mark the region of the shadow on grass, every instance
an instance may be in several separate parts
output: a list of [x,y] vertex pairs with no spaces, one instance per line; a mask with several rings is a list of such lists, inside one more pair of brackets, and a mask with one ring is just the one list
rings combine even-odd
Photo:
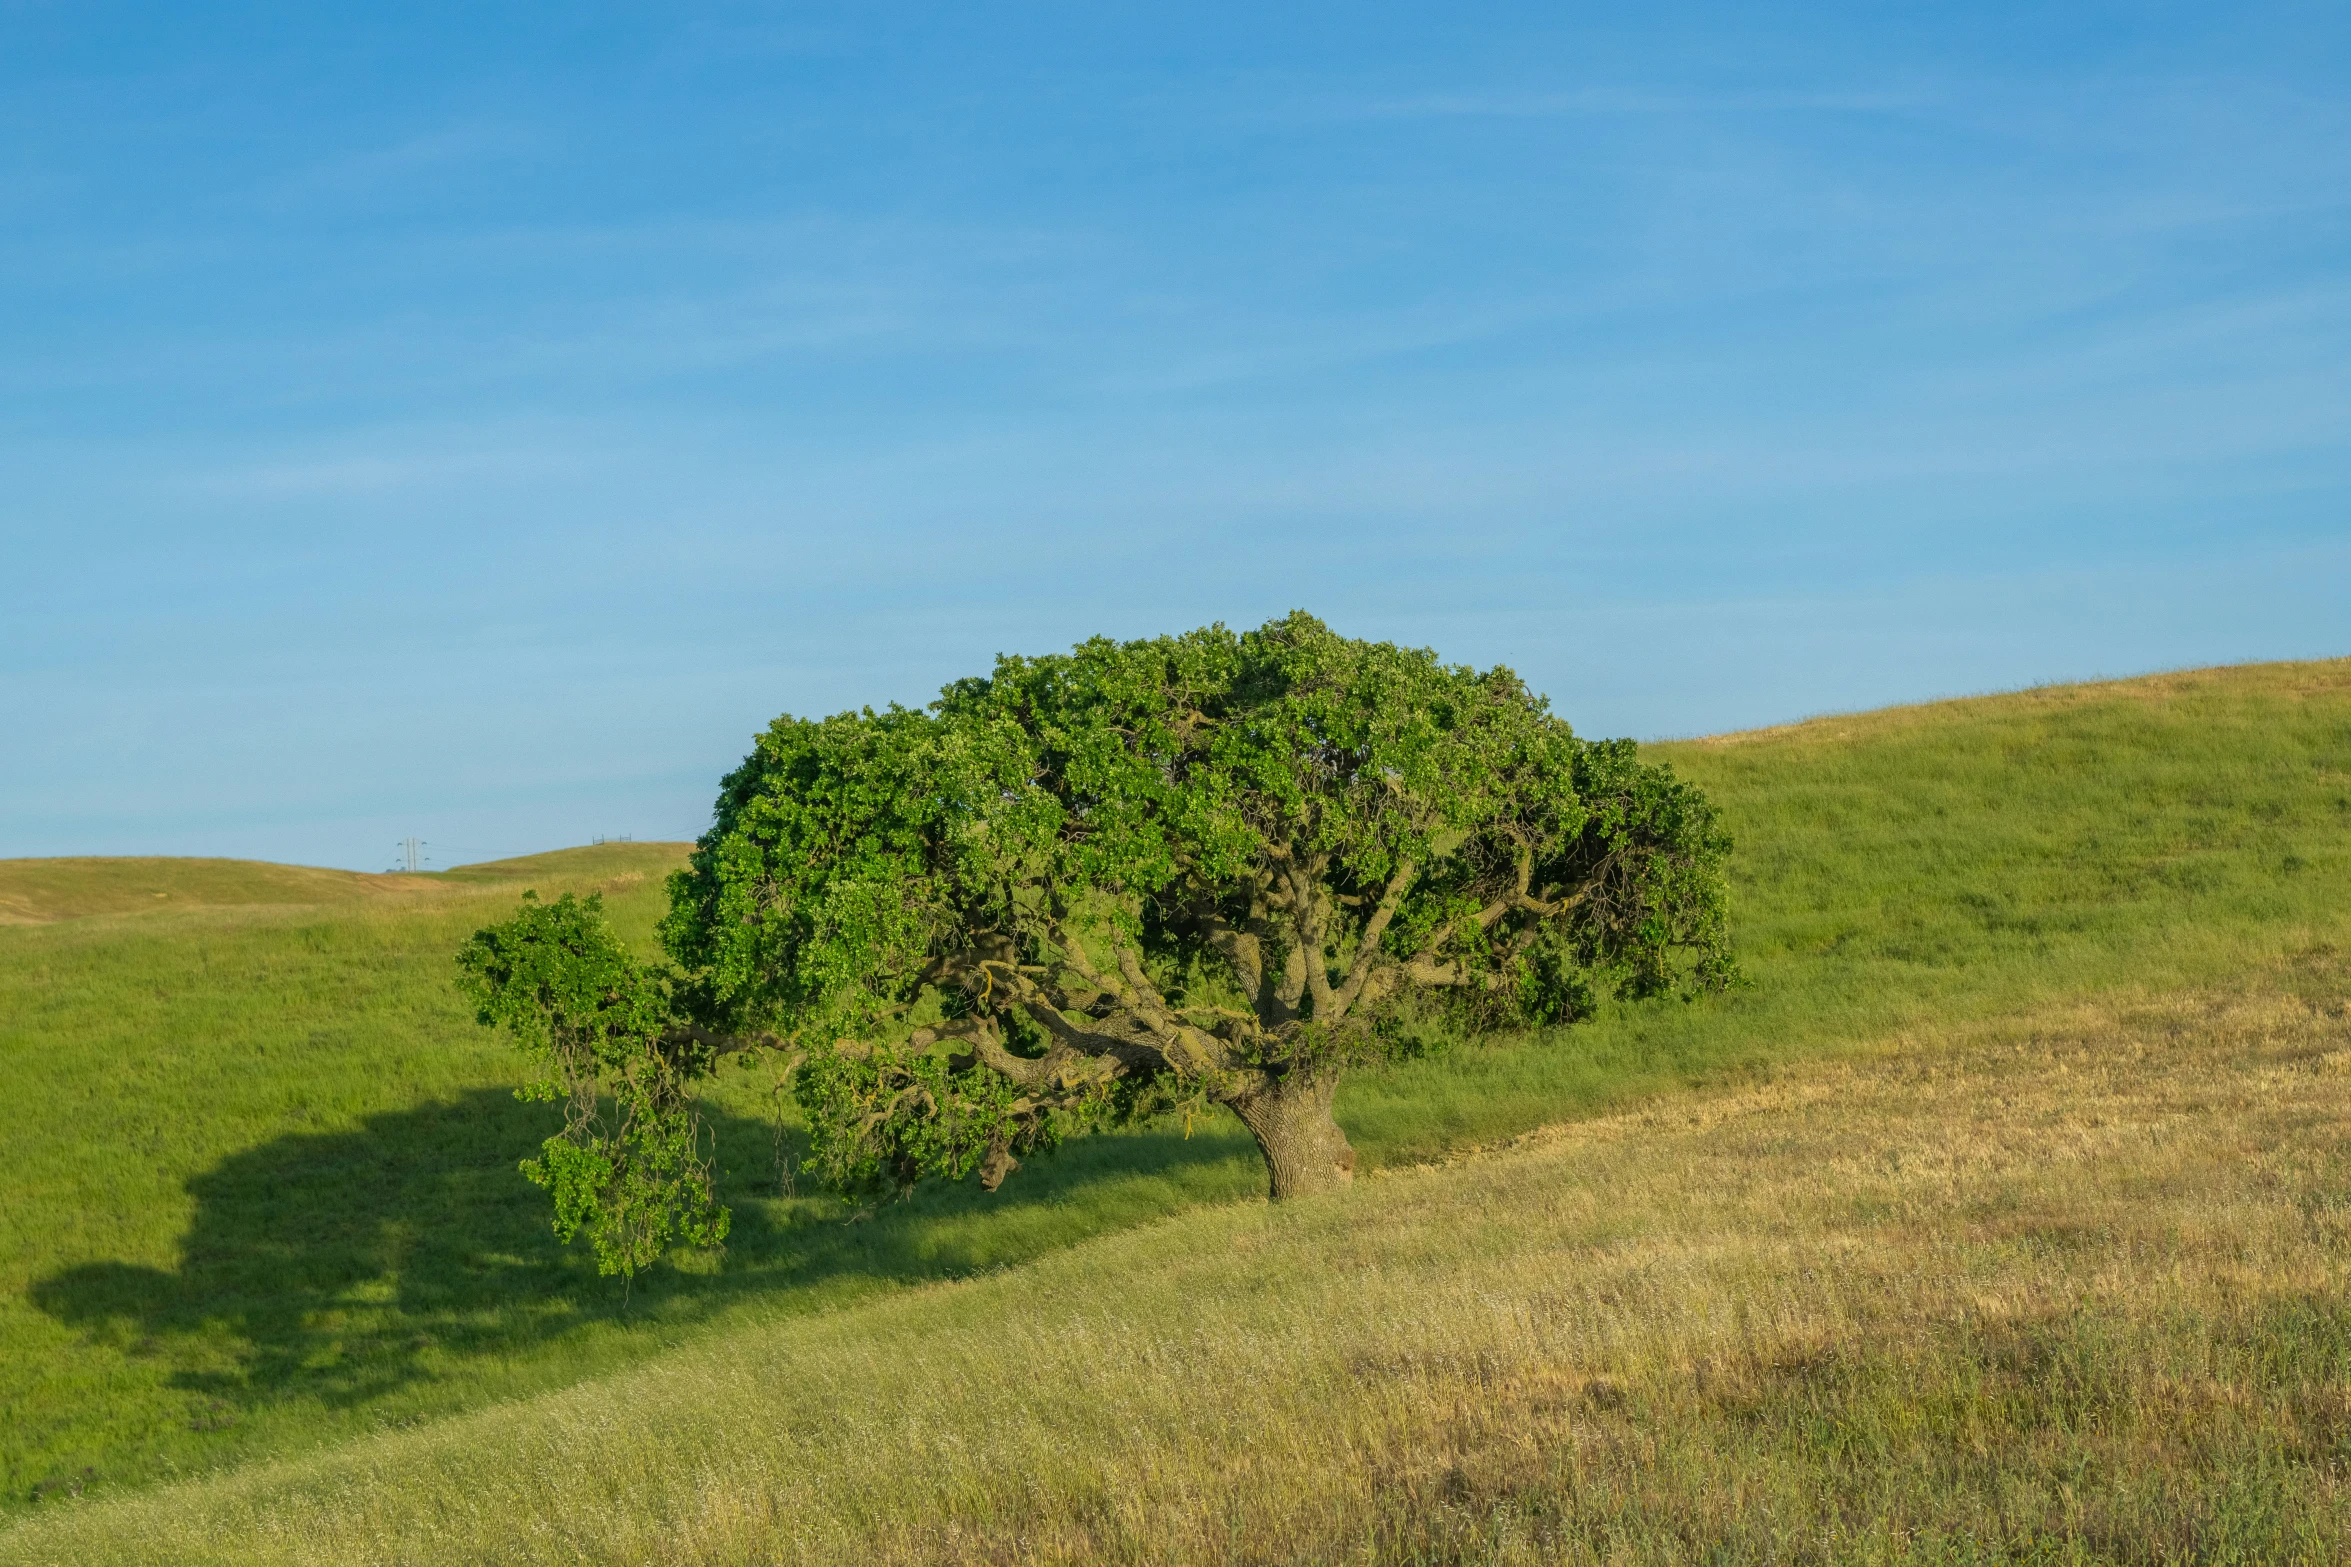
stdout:
[[453,1101],[370,1117],[353,1131],[285,1136],[230,1158],[187,1183],[198,1207],[173,1271],[112,1261],[78,1266],[36,1283],[31,1298],[44,1312],[136,1354],[164,1359],[174,1385],[214,1401],[224,1425],[237,1408],[293,1396],[344,1407],[379,1398],[419,1378],[465,1377],[468,1363],[511,1354],[599,1323],[683,1327],[750,1293],[781,1295],[804,1307],[843,1299],[875,1284],[954,1276],[1006,1263],[1199,1201],[1246,1196],[1263,1178],[1237,1125],[1194,1135],[1150,1130],[1087,1141],[1031,1163],[996,1195],[951,1186],[863,1211],[831,1199],[777,1197],[774,1126],[712,1111],[733,1225],[726,1255],[657,1268],[629,1285],[596,1275],[584,1244],[559,1246],[550,1231],[548,1198],[515,1168],[549,1131],[550,1108],[483,1089]]

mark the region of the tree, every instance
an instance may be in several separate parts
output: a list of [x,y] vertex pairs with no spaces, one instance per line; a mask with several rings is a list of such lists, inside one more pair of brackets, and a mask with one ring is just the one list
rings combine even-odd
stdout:
[[1356,1159],[1330,1108],[1343,1070],[1423,1050],[1434,1031],[1573,1023],[1606,991],[1630,1000],[1729,984],[1724,865],[1730,844],[1705,796],[1622,741],[1583,742],[1512,672],[1445,665],[1432,652],[1346,639],[1300,612],[1246,634],[1221,627],[1129,644],[1095,639],[1062,656],[1001,658],[992,676],[952,684],[931,707],[776,721],[722,786],[711,827],[670,882],[664,964],[639,963],[606,929],[597,901],[564,897],[477,933],[459,959],[483,1023],[509,1026],[545,1065],[536,1093],[569,1101],[567,1125],[525,1169],[554,1191],[559,1230],[589,1229],[607,1271],[635,1271],[675,1241],[706,1245],[725,1234],[690,1087],[727,1057],[777,1052],[812,1135],[807,1167],[839,1190],[901,1189],[928,1175],[998,1187],[1027,1154],[1078,1133],[1178,1109],[1230,1108],[1258,1142],[1276,1200],[1347,1185]]

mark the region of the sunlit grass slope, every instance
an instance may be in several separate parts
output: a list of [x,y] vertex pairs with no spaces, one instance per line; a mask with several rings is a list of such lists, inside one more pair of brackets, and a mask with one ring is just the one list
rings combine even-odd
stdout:
[[298,1460],[106,1503],[51,1508],[0,1540],[0,1556],[27,1563],[1272,1563],[2341,1562],[2351,1550],[2351,1157],[2351,962],[2310,951],[2210,991],[2125,994],[1879,1043],[1751,1087],[1681,1092],[1442,1167],[1386,1172],[1335,1198],[1203,1208],[976,1281],[936,1285],[841,1312],[747,1325],[607,1379]]
[[[18,1504],[42,1481],[117,1478],[237,1445],[246,1410],[296,1388],[298,1404],[349,1408],[408,1379],[372,1352],[410,1313],[370,1311],[369,1296],[430,1282],[442,1232],[463,1232],[460,1251],[495,1244],[513,1159],[490,1158],[470,1124],[483,1114],[526,1141],[531,1123],[491,1089],[511,1072],[505,1052],[467,1022],[447,982],[451,946],[526,884],[483,866],[451,877],[385,877],[238,862],[151,860],[0,861],[0,892],[28,921],[0,931],[0,1411],[0,1475]],[[600,887],[637,931],[650,929],[661,875],[683,855],[679,845],[574,850],[534,879],[548,887]],[[388,1115],[406,1135],[379,1147],[366,1128]]]
[[560,885],[639,889],[680,861],[686,845],[614,844],[467,866],[440,873],[374,875],[340,870],[223,859],[151,857],[67,857],[0,861],[0,924],[43,924],[105,916],[173,914],[199,910],[264,907],[284,909],[356,906],[409,909],[441,903],[453,891],[528,884],[543,878]]
[[[737,1230],[724,1266],[693,1258],[620,1293],[547,1237],[543,1196],[513,1172],[552,1114],[511,1100],[515,1062],[468,1019],[448,983],[454,942],[525,887],[604,886],[625,930],[647,936],[674,847],[614,847],[429,878],[355,878],[368,892],[309,901],[215,894],[216,907],[147,908],[137,873],[84,900],[40,861],[0,867],[0,883],[45,921],[0,928],[0,1110],[10,1157],[0,1174],[0,1476],[7,1507],[300,1448],[605,1373],[717,1326],[736,1333],[898,1285],[1028,1260],[1142,1220],[1258,1192],[1262,1179],[1238,1128],[1219,1122],[1096,1141],[1026,1168],[998,1198],[947,1190],[867,1215],[774,1191],[776,1133],[764,1081],[737,1078],[713,1098]],[[1655,748],[1716,793],[1741,840],[1735,917],[1753,987],[1718,1002],[1619,1009],[1566,1035],[1476,1048],[1348,1087],[1339,1112],[1370,1166],[1405,1164],[1680,1085],[1753,1090],[1789,1063],[1962,1033],[2054,1007],[2228,985],[2344,936],[2351,827],[2351,662],[2233,669],[1949,703]],[[788,1332],[880,1333],[870,1304]]]
[[67,857],[0,862],[0,924],[46,923],[105,915],[139,915],[231,906],[381,903],[411,892],[428,877],[369,876],[351,872],[233,860],[142,857]]
[[1833,717],[1785,728],[1647,748],[1704,784],[1725,807],[1741,848],[1733,860],[1735,933],[1754,986],[1720,1005],[1621,1012],[1556,1049],[1469,1052],[1348,1095],[1349,1127],[1395,1156],[1541,1121],[1559,1104],[1920,1025],[1939,1025],[2122,984],[2194,983],[2261,961],[2344,918],[2351,861],[2351,660],[2207,670]]

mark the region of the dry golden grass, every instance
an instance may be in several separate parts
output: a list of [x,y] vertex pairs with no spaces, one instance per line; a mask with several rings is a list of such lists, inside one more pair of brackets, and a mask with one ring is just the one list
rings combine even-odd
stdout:
[[2351,692],[2351,658],[2182,669],[2116,680],[2048,684],[2021,690],[1897,705],[1857,712],[1824,714],[1795,722],[1701,737],[1680,743],[1699,748],[1828,743],[1877,737],[1921,727],[1944,727],[1989,718],[2008,721],[2108,705],[2119,700],[2152,710],[2254,693],[2288,701],[2339,700]]
[[1679,1096],[1438,1166],[1387,1173],[1334,1200],[1198,1211],[997,1275],[712,1340],[604,1381],[293,1462],[47,1513],[0,1536],[0,1557],[21,1562],[1020,1562],[2341,1561],[2351,1547],[2351,1182],[2351,963],[2321,947],[2223,994],[2108,1000],[1802,1067],[1737,1092]]
[[609,887],[635,885],[675,867],[689,845],[646,843],[557,852],[427,874],[379,874],[241,860],[161,857],[68,857],[0,860],[0,925],[34,925],[115,916],[140,916],[226,909],[327,909],[350,906],[399,908],[545,875],[572,881],[590,875]]
[[371,876],[345,871],[232,860],[67,857],[50,859],[0,860],[0,924],[39,924],[112,915],[138,915],[227,906],[307,906],[375,902],[431,886],[427,877]]

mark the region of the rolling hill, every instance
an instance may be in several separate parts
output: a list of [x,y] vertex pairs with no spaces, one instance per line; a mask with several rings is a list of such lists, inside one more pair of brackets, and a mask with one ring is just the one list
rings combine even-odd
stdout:
[[1929,705],[1654,748],[1717,795],[1737,832],[1737,937],[1754,985],[1717,1002],[1619,1007],[1574,1031],[1487,1043],[1347,1085],[1338,1113],[1377,1177],[1334,1200],[1267,1211],[1247,1141],[1231,1125],[1175,1126],[1076,1146],[990,1197],[958,1189],[871,1211],[778,1189],[776,1152],[796,1131],[748,1076],[712,1095],[737,1232],[725,1262],[688,1258],[621,1293],[547,1236],[541,1196],[513,1172],[553,1112],[512,1100],[515,1064],[454,997],[449,952],[524,887],[603,889],[624,930],[644,940],[680,846],[614,845],[428,877],[368,877],[212,862],[0,862],[0,1114],[8,1118],[0,1198],[0,1559],[570,1560],[969,1559],[1681,1559],[1707,1540],[1742,1542],[1734,1559],[2132,1559],[2342,1539],[2351,1318],[2341,1294],[2351,892],[2351,661],[2202,671]]

